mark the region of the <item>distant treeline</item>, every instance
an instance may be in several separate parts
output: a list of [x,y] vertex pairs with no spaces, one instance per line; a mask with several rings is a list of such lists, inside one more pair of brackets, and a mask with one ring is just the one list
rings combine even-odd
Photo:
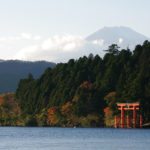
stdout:
[[20,80],[15,96],[21,110],[20,116],[24,119],[26,125],[38,125],[43,126],[47,125],[54,126],[100,126],[104,125],[111,126],[112,124],[113,116],[118,113],[116,109],[116,102],[141,102],[141,112],[144,118],[144,122],[150,122],[150,42],[146,41],[141,45],[137,45],[132,53],[129,48],[120,50],[116,44],[110,45],[103,59],[100,56],[91,54],[87,57],[85,56],[77,60],[71,59],[66,63],[61,63],[57,65],[52,69],[48,68],[40,78],[36,79],[31,74],[25,79]]

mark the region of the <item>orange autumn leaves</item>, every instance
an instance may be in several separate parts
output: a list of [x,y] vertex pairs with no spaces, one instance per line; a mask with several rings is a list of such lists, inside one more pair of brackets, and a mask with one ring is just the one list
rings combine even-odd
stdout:
[[48,109],[47,114],[48,112],[47,119],[47,124],[54,126],[57,125],[58,121],[59,121],[57,115],[57,108],[56,107],[52,107]]
[[59,108],[60,107],[52,107],[48,109],[47,114],[47,124],[53,126],[55,126],[59,124],[61,118],[61,120],[64,118],[69,118],[70,115],[71,117],[72,109],[72,103],[70,102],[68,102],[66,103]]
[[21,111],[20,112],[20,107],[18,105],[15,100],[14,95],[13,93],[8,93],[6,94],[1,94],[0,97],[0,125],[11,125],[15,126],[13,125],[18,125],[20,124],[20,120],[18,119],[20,115]]

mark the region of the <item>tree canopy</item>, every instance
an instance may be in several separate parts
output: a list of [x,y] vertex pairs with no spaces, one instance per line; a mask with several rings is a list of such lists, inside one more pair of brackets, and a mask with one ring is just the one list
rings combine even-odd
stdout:
[[[103,59],[98,55],[94,56],[91,53],[88,58],[87,56],[82,57],[77,60],[72,59],[67,62],[69,63],[61,63],[56,65],[53,69],[49,68],[45,71],[41,77],[35,80],[30,74],[28,78],[20,80],[16,93],[16,98],[21,108],[23,114],[30,115],[34,115],[39,114],[44,110],[42,109],[49,110],[48,113],[51,116],[48,122],[58,124],[60,119],[62,124],[66,124],[72,121],[74,124],[79,124],[78,123],[87,125],[89,120],[93,123],[95,121],[97,124],[97,116],[99,116],[99,120],[104,121],[104,109],[109,106],[115,113],[115,106],[116,102],[132,102],[139,101],[142,105],[142,113],[144,117],[144,122],[150,121],[150,41],[146,41],[141,45],[137,45],[132,53],[128,48],[119,51],[119,47],[115,44],[111,45],[108,49]],[[77,122],[76,117],[80,118],[80,121]],[[69,112],[70,118],[68,116],[65,112]],[[53,114],[53,110],[55,110],[55,115]],[[96,119],[93,121],[92,118]],[[95,115],[96,117],[92,117]]]

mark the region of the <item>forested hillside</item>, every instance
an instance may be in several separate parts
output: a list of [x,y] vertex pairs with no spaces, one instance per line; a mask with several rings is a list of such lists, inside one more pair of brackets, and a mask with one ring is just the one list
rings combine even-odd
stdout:
[[[114,44],[109,47],[106,54],[102,60],[98,55],[94,56],[91,54],[87,57],[85,56],[76,60],[72,59],[67,62],[69,63],[61,63],[52,69],[48,68],[40,78],[34,79],[31,74],[25,79],[20,80],[16,93],[16,98],[19,105],[21,109],[22,114],[21,115],[28,120],[27,123],[31,123],[41,125],[64,126],[95,126],[106,125],[109,117],[113,116],[117,113],[116,108],[116,102],[140,102],[142,106],[141,112],[142,112],[144,118],[144,122],[150,121],[150,42],[146,41],[141,45],[137,45],[133,52],[128,49],[119,51],[118,46]],[[108,118],[108,114],[110,115]]]

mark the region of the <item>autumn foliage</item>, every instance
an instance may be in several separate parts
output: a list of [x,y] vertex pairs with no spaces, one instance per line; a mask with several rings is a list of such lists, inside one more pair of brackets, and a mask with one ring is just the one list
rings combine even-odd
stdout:
[[6,94],[1,94],[0,97],[0,125],[20,125],[22,123],[19,117],[21,112],[21,111],[16,101],[15,102],[14,94],[12,93],[8,93]]
[[54,126],[57,125],[58,121],[59,121],[57,117],[57,108],[56,107],[52,107],[48,109],[47,114],[47,121],[48,125]]

